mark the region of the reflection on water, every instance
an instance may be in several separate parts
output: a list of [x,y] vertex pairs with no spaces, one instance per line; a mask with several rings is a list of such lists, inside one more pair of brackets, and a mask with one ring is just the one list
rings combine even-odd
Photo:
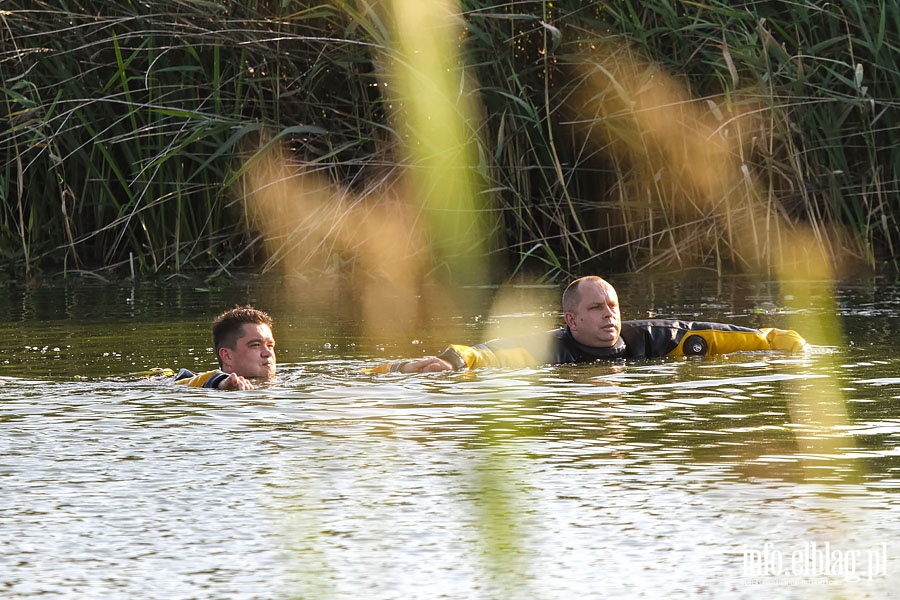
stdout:
[[[407,343],[360,339],[353,334],[353,316],[314,312],[278,295],[278,286],[259,282],[244,288],[209,292],[163,289],[46,290],[5,308],[5,346],[0,354],[0,589],[4,598],[429,598],[716,597],[889,597],[899,581],[900,549],[894,534],[900,521],[900,437],[897,290],[870,285],[842,289],[840,311],[852,344],[847,348],[818,348],[801,358],[751,353],[714,359],[550,367],[412,376],[364,375],[360,369],[381,358],[440,351],[449,330],[438,324]],[[274,313],[281,363],[278,381],[259,391],[226,393],[178,388],[164,381],[134,379],[125,375],[155,366],[211,367],[207,321],[224,306],[250,301]],[[656,282],[650,286],[617,281],[629,317],[646,313],[775,326],[783,311],[800,310],[771,290],[734,282]],[[838,387],[848,402],[848,419],[839,427],[826,427],[805,414],[825,385]],[[458,317],[465,326],[486,320],[471,311]],[[830,439],[828,454],[809,451],[821,439]]]

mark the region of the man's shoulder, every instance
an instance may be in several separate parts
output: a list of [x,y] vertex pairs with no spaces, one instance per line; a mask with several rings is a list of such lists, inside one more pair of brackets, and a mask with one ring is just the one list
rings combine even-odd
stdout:
[[650,331],[654,329],[662,329],[682,331],[706,331],[710,330],[725,331],[753,332],[760,331],[757,329],[739,325],[716,322],[683,320],[681,319],[641,319],[639,320],[633,320],[623,321],[621,325],[623,330],[627,329],[631,330]]
[[175,383],[185,385],[192,387],[217,388],[219,383],[230,375],[217,369],[197,374],[187,369],[183,368],[178,371],[175,377]]
[[702,321],[695,321],[672,319],[642,319],[622,322],[620,334],[628,349],[629,358],[651,358],[667,356],[678,348],[681,341],[694,331],[703,335],[703,332],[728,335],[734,333],[754,336],[760,334],[759,330],[753,328],[730,324]]

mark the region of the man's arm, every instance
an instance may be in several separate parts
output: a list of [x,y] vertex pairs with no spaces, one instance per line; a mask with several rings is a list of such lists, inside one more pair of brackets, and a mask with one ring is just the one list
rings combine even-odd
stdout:
[[370,373],[388,373],[392,372],[407,373],[439,372],[449,370],[460,370],[484,367],[506,367],[517,368],[541,364],[534,357],[528,349],[517,347],[493,350],[486,344],[481,344],[474,346],[451,344],[444,352],[437,356],[431,356],[419,359],[395,361],[391,363],[387,363],[365,370]]
[[730,324],[659,319],[623,321],[621,336],[627,345],[630,358],[641,359],[645,358],[720,355],[744,351],[764,351],[769,350],[793,352],[802,352],[807,346],[805,341],[796,331],[767,328],[762,330]]
[[199,387],[224,390],[249,390],[254,389],[253,384],[247,379],[234,373],[228,374],[218,370],[210,371],[196,375],[187,369],[182,369],[176,377],[176,384],[186,385],[190,387]]
[[405,360],[400,360],[381,364],[375,367],[365,369],[364,372],[371,373],[412,373],[437,372],[455,369],[449,362],[436,356],[430,356],[419,359]]
[[254,389],[254,385],[246,378],[234,373],[232,373],[218,383],[217,388],[221,390],[250,390]]

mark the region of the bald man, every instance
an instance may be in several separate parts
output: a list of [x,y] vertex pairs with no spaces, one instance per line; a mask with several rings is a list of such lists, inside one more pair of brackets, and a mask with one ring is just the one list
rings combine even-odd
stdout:
[[370,372],[393,372],[412,373],[467,369],[489,366],[520,367],[548,364],[586,363],[601,360],[656,358],[668,356],[699,356],[740,351],[769,350],[795,352],[804,350],[808,345],[797,332],[771,328],[757,329],[718,323],[655,319],[622,322],[617,293],[613,286],[599,276],[586,276],[571,282],[562,297],[565,326],[549,332],[494,340],[473,346],[451,344],[441,355],[412,360],[397,361],[374,367]]

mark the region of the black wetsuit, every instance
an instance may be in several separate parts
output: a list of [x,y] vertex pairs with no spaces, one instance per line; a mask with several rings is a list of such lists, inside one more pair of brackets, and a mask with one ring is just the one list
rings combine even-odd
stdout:
[[602,348],[587,346],[576,341],[568,327],[540,333],[493,340],[472,346],[452,345],[438,356],[448,362],[456,369],[484,366],[522,366],[528,364],[559,364],[592,362],[597,360],[640,359],[670,356],[702,356],[708,354],[723,354],[736,351],[771,350],[797,351],[806,347],[805,341],[795,331],[766,328],[762,330],[728,324],[659,319],[623,321],[619,338],[613,346]]
[[219,370],[208,371],[200,374],[196,374],[188,369],[181,368],[175,377],[175,383],[187,385],[191,387],[200,387],[217,389],[219,384],[230,375]]

